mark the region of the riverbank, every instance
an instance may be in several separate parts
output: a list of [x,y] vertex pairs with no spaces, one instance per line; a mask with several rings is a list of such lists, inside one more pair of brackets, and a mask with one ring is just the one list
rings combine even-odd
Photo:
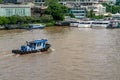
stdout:
[[[30,23],[26,24],[12,24],[2,25],[0,26],[0,30],[4,30],[13,29],[29,29],[29,24],[32,24]],[[45,25],[45,27],[55,26],[55,21],[51,21],[53,22],[40,23],[31,23],[34,24],[41,24]]]

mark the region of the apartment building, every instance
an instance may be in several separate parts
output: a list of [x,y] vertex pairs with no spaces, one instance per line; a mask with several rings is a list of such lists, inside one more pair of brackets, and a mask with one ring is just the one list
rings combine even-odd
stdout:
[[73,7],[73,9],[72,7],[70,11],[75,17],[76,18],[86,18],[86,9],[85,8],[77,7]]

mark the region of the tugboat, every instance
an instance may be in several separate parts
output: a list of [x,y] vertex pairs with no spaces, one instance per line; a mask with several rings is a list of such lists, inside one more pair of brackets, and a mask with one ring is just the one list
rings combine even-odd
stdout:
[[51,46],[52,45],[48,44],[48,40],[46,39],[40,39],[42,40],[38,40],[30,41],[31,42],[26,41],[27,44],[26,45],[22,45],[20,50],[12,50],[12,53],[17,54],[22,54],[20,55],[25,54],[34,53],[39,52],[43,52],[48,50]]

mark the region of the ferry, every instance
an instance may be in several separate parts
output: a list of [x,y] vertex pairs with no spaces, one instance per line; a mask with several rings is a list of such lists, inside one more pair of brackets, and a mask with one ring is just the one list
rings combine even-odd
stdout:
[[111,22],[109,21],[93,21],[91,27],[94,28],[106,28],[110,26]]
[[46,39],[42,39],[40,40],[36,40],[28,42],[27,40],[26,45],[21,45],[21,48],[18,50],[12,50],[12,53],[17,54],[22,54],[20,55],[25,54],[34,53],[39,52],[43,52],[48,50],[51,46],[52,45],[48,44],[48,40]]
[[45,25],[41,24],[29,24],[29,29],[42,29],[46,26]]
[[80,21],[78,25],[78,28],[91,28],[92,24],[92,21]]

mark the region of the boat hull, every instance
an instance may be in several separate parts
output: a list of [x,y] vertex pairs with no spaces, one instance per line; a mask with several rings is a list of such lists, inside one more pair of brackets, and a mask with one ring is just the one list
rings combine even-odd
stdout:
[[52,46],[50,44],[46,44],[46,47],[41,49],[29,51],[25,51],[17,50],[12,50],[12,53],[16,54],[20,54],[20,55],[33,53],[42,52],[46,51]]
[[29,29],[41,29],[45,28],[45,25],[39,24],[29,24]]
[[78,27],[79,28],[91,28],[91,24],[85,24],[87,25],[83,24],[79,24]]

